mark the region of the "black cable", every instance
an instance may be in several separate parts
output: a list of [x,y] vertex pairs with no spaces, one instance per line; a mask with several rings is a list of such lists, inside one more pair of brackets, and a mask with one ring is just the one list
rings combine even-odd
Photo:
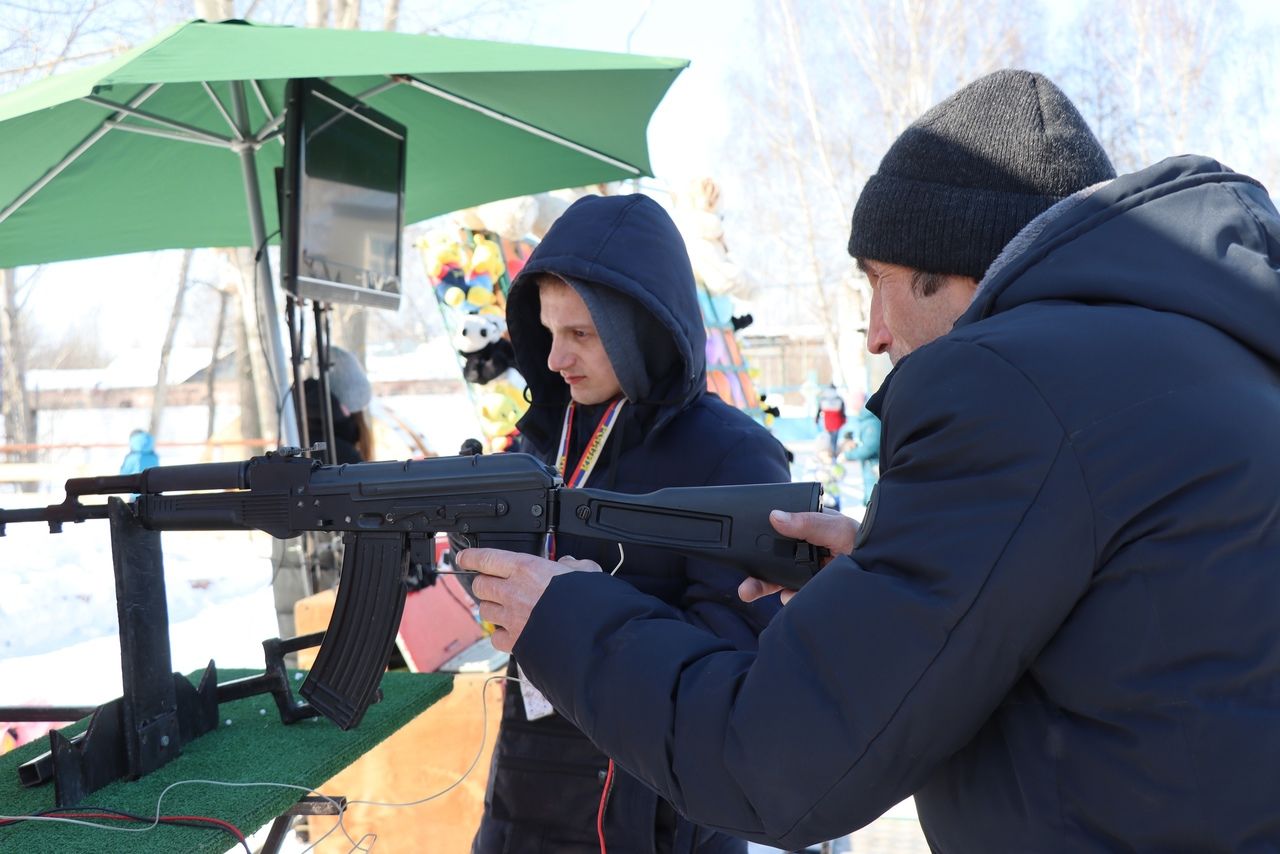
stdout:
[[272,365],[273,354],[269,350],[263,331],[263,319],[259,297],[260,259],[270,239],[281,232],[279,228],[263,238],[253,256],[253,278],[254,308],[257,319],[257,335],[264,358],[273,395],[276,401],[276,422],[275,435],[278,445],[280,442],[284,406],[287,404],[287,398],[282,400]]
[[[245,850],[247,854],[253,854],[245,838],[230,824],[217,819],[203,821],[163,816],[142,816],[110,808],[86,805],[48,809],[31,814],[30,818],[51,817],[56,818],[61,813],[99,813],[117,817],[126,820],[150,824],[162,824],[209,830],[216,830],[232,836]],[[23,817],[0,821],[0,826],[16,823],[25,819]]]

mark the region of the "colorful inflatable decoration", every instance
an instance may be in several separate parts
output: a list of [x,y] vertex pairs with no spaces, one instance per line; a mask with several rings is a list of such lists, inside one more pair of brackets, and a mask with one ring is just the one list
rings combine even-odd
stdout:
[[723,237],[723,223],[719,212],[719,189],[711,178],[694,180],[680,200],[675,219],[687,246],[698,287],[698,295],[706,332],[706,367],[709,388],[732,406],[744,410],[762,423],[766,418],[748,366],[738,345],[736,333],[752,323],[751,314],[734,314],[733,300],[749,296],[748,276],[729,256]]
[[713,296],[700,284],[699,301],[703,316],[706,333],[706,367],[709,388],[728,403],[763,422],[765,417],[748,364],[738,345],[728,298],[724,296]]
[[514,440],[516,433],[516,425],[526,410],[528,405],[523,396],[523,386],[518,387],[505,380],[499,380],[484,386],[485,391],[478,399],[478,412],[486,434],[490,439],[490,452],[498,452],[508,450]]
[[[505,312],[506,296],[512,278],[523,266],[535,244],[530,238],[507,239],[492,231],[462,228],[455,233],[435,232],[417,244],[446,329],[458,356],[459,367],[482,426],[487,452],[505,450],[513,441],[516,423],[528,407],[523,396],[525,384],[514,367],[514,352],[506,335]],[[475,226],[476,208],[463,220]]]

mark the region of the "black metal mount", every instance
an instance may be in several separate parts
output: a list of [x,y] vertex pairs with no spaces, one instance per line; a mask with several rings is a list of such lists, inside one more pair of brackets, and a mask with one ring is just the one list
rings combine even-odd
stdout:
[[218,704],[270,692],[283,722],[288,724],[320,714],[306,702],[294,697],[283,656],[322,643],[324,632],[288,639],[272,638],[264,641],[265,673],[218,685],[215,662],[210,661],[196,687],[183,675],[172,672],[169,631],[160,534],[142,527],[128,504],[113,496],[108,501],[121,653],[123,695],[94,709],[71,707],[32,707],[0,708],[0,720],[76,721],[91,713],[87,730],[69,738],[56,731],[49,732],[50,750],[18,767],[19,777],[24,787],[54,781],[57,807],[74,806],[91,793],[118,779],[139,779],[180,755],[183,746],[218,726]]

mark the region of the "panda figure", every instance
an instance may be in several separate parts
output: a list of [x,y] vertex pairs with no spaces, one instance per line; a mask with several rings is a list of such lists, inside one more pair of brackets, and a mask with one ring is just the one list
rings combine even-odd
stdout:
[[506,373],[515,364],[514,351],[510,341],[503,337],[506,330],[504,320],[492,315],[470,314],[464,318],[461,326],[453,338],[453,344],[465,361],[463,373],[466,382],[484,385]]

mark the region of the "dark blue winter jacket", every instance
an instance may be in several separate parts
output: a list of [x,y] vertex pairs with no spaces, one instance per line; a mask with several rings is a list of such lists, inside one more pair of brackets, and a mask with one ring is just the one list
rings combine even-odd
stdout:
[[941,852],[1280,851],[1280,220],[1259,184],[1204,158],[1180,157],[1123,177],[1032,222],[997,261],[954,331],[902,360],[873,404],[883,419],[883,476],[852,556],[834,560],[788,604],[761,637],[758,652],[738,650],[681,621],[663,605],[603,575],[571,574],[554,578],[516,646],[516,654],[556,706],[626,767],[697,821],[792,849],[856,829],[912,793],[930,846]]
[[[519,424],[522,450],[554,464],[569,387],[546,366],[552,340],[540,323],[537,274],[551,273],[624,294],[658,320],[667,334],[642,346],[676,353],[674,372],[655,379],[648,400],[627,401],[587,485],[627,493],[644,493],[667,487],[788,481],[789,471],[782,446],[759,424],[706,391],[705,335],[688,257],[678,232],[661,206],[645,196],[589,197],[572,204],[537,248],[509,293],[507,319],[519,368],[528,384],[533,405]],[[507,690],[502,728],[494,756],[484,819],[473,849],[479,854],[539,852],[598,854],[596,821],[609,759],[560,715],[527,721],[518,687]],[[614,580],[652,596],[685,625],[714,633],[730,648],[755,649],[758,634],[778,608],[773,602],[744,605],[735,593],[743,575],[732,568],[641,547],[629,547]],[[745,852],[746,843],[683,821],[649,789],[619,769],[610,789],[604,812],[604,831],[609,854]],[[611,571],[622,557],[615,543],[559,536],[556,554],[592,559]],[[578,407],[570,459],[576,460],[603,407]],[[565,609],[560,620],[590,624],[595,615]],[[549,630],[575,631],[566,624]]]

